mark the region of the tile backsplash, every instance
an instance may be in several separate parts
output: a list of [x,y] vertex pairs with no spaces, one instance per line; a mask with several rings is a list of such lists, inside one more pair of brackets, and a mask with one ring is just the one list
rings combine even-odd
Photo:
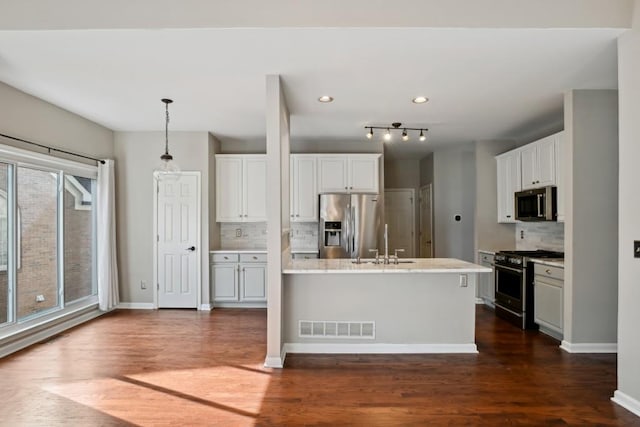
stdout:
[[516,250],[532,250],[541,249],[564,252],[564,223],[558,222],[526,222],[516,224]]
[[220,223],[220,244],[222,249],[266,249],[267,243],[267,222],[252,222],[250,223]]
[[292,251],[299,250],[314,250],[318,248],[318,222],[303,223],[293,222],[291,224],[291,237],[290,242]]

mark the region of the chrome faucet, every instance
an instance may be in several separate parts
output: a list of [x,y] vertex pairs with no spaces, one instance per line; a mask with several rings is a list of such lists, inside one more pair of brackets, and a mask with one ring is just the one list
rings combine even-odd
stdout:
[[384,264],[389,264],[390,262],[388,250],[388,224],[385,224],[384,231],[384,256],[383,260]]

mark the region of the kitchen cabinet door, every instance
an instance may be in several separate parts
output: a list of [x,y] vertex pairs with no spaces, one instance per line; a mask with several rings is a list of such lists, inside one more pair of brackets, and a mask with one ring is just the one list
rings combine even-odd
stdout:
[[315,156],[303,155],[293,155],[291,163],[291,221],[298,222],[318,222],[318,216],[317,164]]
[[557,285],[563,282],[557,282],[551,279],[543,280],[536,278],[534,292],[534,319],[536,323],[559,333],[563,333],[563,287]]
[[478,261],[482,266],[493,269],[490,274],[479,274],[479,297],[483,300],[486,305],[494,306],[495,300],[495,285],[494,260],[494,255],[479,252],[478,255]]
[[544,187],[551,185],[556,185],[556,135],[552,135],[525,146],[520,150],[521,155],[522,173],[522,190]]
[[520,179],[521,173],[520,169],[521,165],[521,156],[519,151],[512,151],[496,156],[497,178],[497,201],[498,223],[515,223],[515,202],[514,193],[521,190]]
[[349,189],[350,192],[355,192],[378,193],[379,187],[379,180],[378,165],[379,159],[377,155],[351,155],[348,157]]
[[248,156],[243,158],[243,204],[244,208],[243,215],[243,220],[249,222],[255,222],[266,221],[266,188],[266,160],[265,156]]
[[267,299],[266,265],[262,264],[241,264],[242,283],[241,286],[241,301],[266,301]]
[[239,299],[239,295],[238,291],[239,287],[238,278],[238,263],[222,263],[220,264],[211,264],[211,272],[210,270],[213,292],[213,302],[237,302]]
[[243,196],[243,165],[242,158],[238,157],[216,157],[216,222],[241,222],[243,218],[242,202]]
[[537,162],[538,166],[536,183],[537,187],[542,187],[552,185],[556,185],[556,165],[555,161],[556,153],[556,135],[552,135],[538,141],[536,144],[538,161]]
[[564,222],[565,216],[565,179],[564,175],[565,171],[564,164],[566,156],[565,152],[566,148],[564,137],[564,132],[556,133],[556,175],[557,197],[557,222]]
[[347,172],[348,162],[346,156],[335,155],[337,156],[318,156],[317,160],[318,174],[318,193],[343,193],[348,192],[348,177]]

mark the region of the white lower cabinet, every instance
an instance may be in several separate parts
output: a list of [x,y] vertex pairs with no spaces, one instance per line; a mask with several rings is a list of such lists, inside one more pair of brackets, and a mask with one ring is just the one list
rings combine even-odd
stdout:
[[534,267],[535,271],[534,278],[534,320],[540,327],[541,331],[561,340],[563,336],[563,283],[564,268],[552,266],[536,263]]
[[267,295],[267,276],[266,253],[237,253],[229,252],[213,254],[211,258],[211,272],[210,276],[214,307],[266,307]]
[[488,305],[493,307],[495,302],[495,289],[494,282],[495,278],[494,265],[494,255],[483,252],[478,252],[478,261],[482,266],[493,269],[490,274],[480,274],[478,282],[477,297],[483,300],[484,304]]

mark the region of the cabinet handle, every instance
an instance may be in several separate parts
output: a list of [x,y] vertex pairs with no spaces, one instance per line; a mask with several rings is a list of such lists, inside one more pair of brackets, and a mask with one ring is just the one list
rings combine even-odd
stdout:
[[244,217],[247,217],[249,215],[245,214]]
[[299,217],[301,215],[297,214],[296,213],[296,217]]
[[532,180],[532,184],[535,184],[537,182],[533,181]]
[[547,269],[545,270],[547,274],[551,274],[551,273],[550,269]]
[[257,257],[255,256],[252,257],[254,258],[252,259],[257,260]]
[[508,215],[505,217],[510,218],[511,218],[511,215]]
[[290,215],[293,219],[294,215],[293,214]]
[[346,187],[344,187],[346,191],[347,189],[349,188],[345,186]]
[[226,260],[230,259],[226,256],[224,256],[224,259]]
[[350,189],[353,189],[353,186],[351,186]]
[[239,217],[242,217],[242,214],[239,214]]

